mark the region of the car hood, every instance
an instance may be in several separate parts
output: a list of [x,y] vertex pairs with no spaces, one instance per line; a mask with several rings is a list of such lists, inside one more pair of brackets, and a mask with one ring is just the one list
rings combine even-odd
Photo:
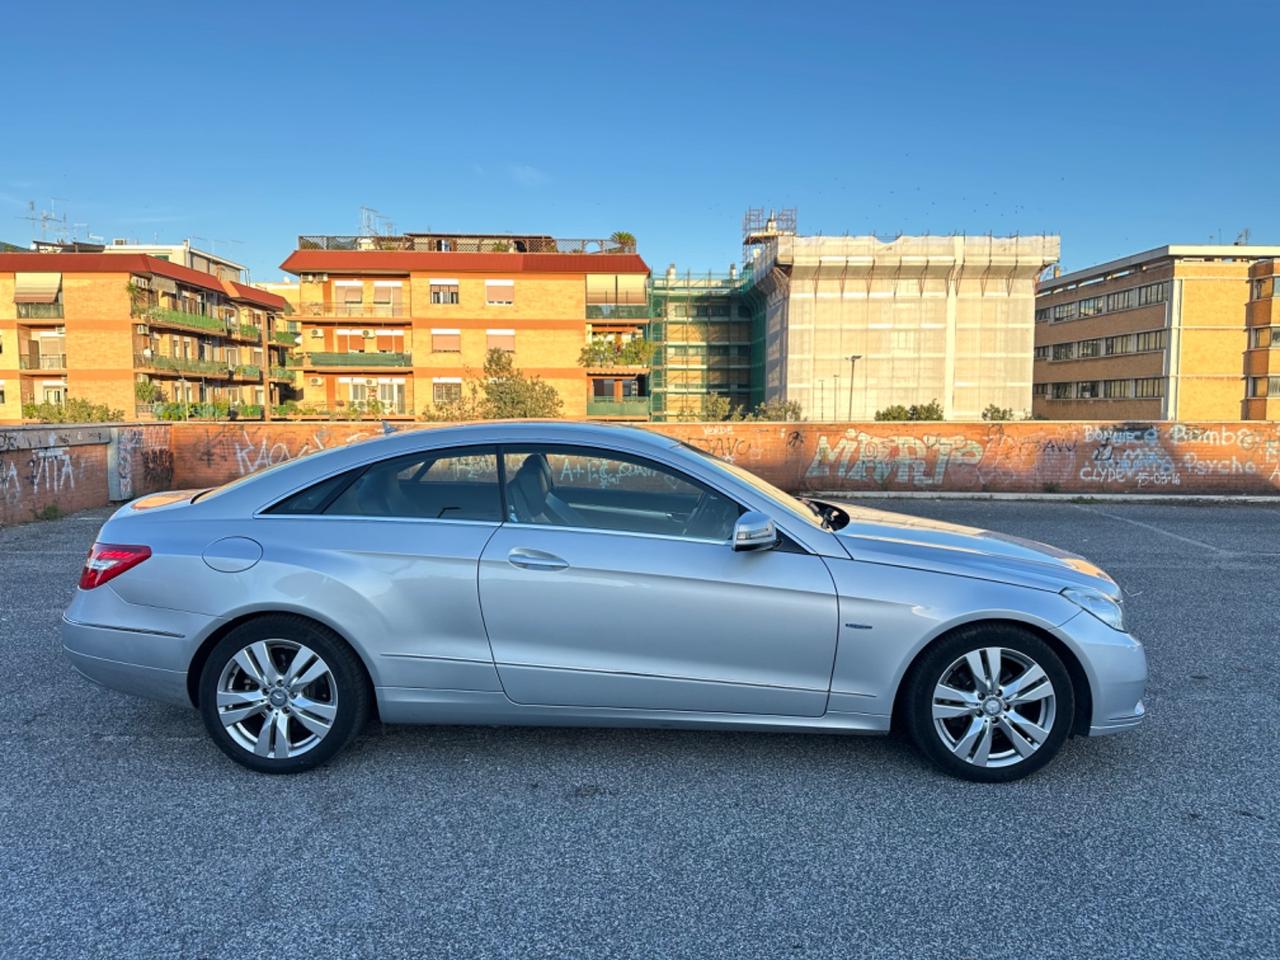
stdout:
[[829,501],[849,515],[849,523],[835,533],[853,559],[897,565],[1011,583],[1057,592],[1068,586],[1091,587],[1119,599],[1121,590],[1106,572],[1079,555],[1045,544],[993,531],[869,508],[841,502]]

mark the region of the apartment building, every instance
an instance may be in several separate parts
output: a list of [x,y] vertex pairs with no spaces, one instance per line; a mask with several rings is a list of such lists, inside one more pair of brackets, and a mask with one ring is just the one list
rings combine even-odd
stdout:
[[164,412],[167,404],[221,403],[241,407],[246,415],[258,415],[263,404],[278,404],[290,398],[292,376],[285,357],[296,336],[282,315],[287,305],[281,298],[241,283],[141,253],[0,253],[0,421],[20,422],[23,403],[59,403],[74,397],[120,409],[128,417],[147,417]]
[[1250,265],[1250,298],[1246,308],[1246,346],[1244,370],[1246,382],[1243,419],[1280,421],[1280,259],[1265,259]]
[[247,272],[244,266],[227,258],[193,246],[190,239],[177,243],[138,243],[123,239],[114,239],[110,244],[38,240],[33,242],[32,248],[35,252],[48,253],[84,253],[143,254],[213,275],[223,280],[243,281]]
[[763,323],[762,302],[751,296],[750,273],[740,275],[734,266],[725,274],[680,274],[672,264],[664,275],[652,277],[650,338],[653,342],[651,385],[652,420],[659,421],[696,419],[703,414],[705,399],[713,394],[726,398],[732,407],[752,410],[762,399],[762,365],[755,361],[760,352]]
[[752,210],[744,221],[744,240],[753,274],[747,292],[763,304],[763,400],[798,401],[806,420],[869,419],[886,406],[940,403],[947,420],[978,419],[991,404],[1024,416],[1031,411],[1035,280],[1060,255],[1058,236],[993,237],[903,236],[885,240],[874,236],[798,236],[793,210],[768,215]]
[[1252,273],[1262,259],[1280,256],[1280,247],[1225,245],[1169,245],[1048,279],[1038,286],[1036,305],[1033,414],[1051,419],[1232,420],[1250,415],[1247,388],[1256,387],[1257,376],[1249,374],[1247,364],[1266,365],[1253,357],[1245,324],[1265,315],[1266,309],[1251,305],[1252,281],[1269,279]]
[[649,363],[643,340],[649,314],[647,291],[648,268],[631,244],[607,240],[564,240],[543,235],[414,233],[397,236],[303,236],[281,268],[299,277],[296,306],[301,336],[300,354],[302,399],[307,408],[344,413],[372,411],[384,416],[411,418],[461,397],[468,380],[480,378],[489,349],[512,351],[516,368],[550,383],[562,397],[564,416],[647,420]]

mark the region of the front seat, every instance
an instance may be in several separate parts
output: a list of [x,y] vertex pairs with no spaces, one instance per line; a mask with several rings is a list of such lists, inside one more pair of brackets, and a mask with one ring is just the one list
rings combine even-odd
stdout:
[[585,520],[575,509],[555,495],[550,466],[545,456],[541,454],[531,454],[525,460],[508,486],[508,497],[510,509],[509,519],[516,522],[539,523],[568,526],[587,526]]

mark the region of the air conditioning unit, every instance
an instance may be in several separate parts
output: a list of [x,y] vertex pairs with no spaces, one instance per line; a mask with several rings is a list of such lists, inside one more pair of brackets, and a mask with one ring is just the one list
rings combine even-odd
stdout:
[[314,339],[322,339],[324,335],[323,330],[317,328],[313,328],[310,332],[310,336]]
[[144,348],[142,352],[142,356],[149,359],[153,356],[153,350],[150,348]]
[[376,332],[370,329],[366,329],[361,331],[361,336],[365,339],[371,339],[376,337]]
[[141,323],[137,324],[135,329],[137,334],[146,335],[148,332],[148,325]]
[[364,384],[367,386],[377,386],[377,380],[372,378],[367,378],[369,379],[365,379]]
[[322,377],[314,376],[309,378],[309,385],[314,386],[319,386],[323,385],[324,381]]

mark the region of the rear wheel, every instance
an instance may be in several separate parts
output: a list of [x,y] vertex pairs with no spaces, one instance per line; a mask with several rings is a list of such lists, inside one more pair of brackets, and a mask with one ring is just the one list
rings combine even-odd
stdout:
[[955,776],[985,783],[1016,780],[1041,768],[1053,758],[1068,735],[1074,711],[1074,695],[1067,669],[1052,648],[1040,637],[1011,625],[988,625],[962,629],[929,649],[913,670],[906,691],[906,722],[913,741],[939,768]]
[[213,648],[203,668],[199,682],[200,710],[209,734],[225,754],[248,768],[267,773],[301,772],[324,763],[349,742],[368,717],[370,695],[361,663],[346,643],[326,629],[303,618],[287,615],[274,615],[250,621],[234,629]]

